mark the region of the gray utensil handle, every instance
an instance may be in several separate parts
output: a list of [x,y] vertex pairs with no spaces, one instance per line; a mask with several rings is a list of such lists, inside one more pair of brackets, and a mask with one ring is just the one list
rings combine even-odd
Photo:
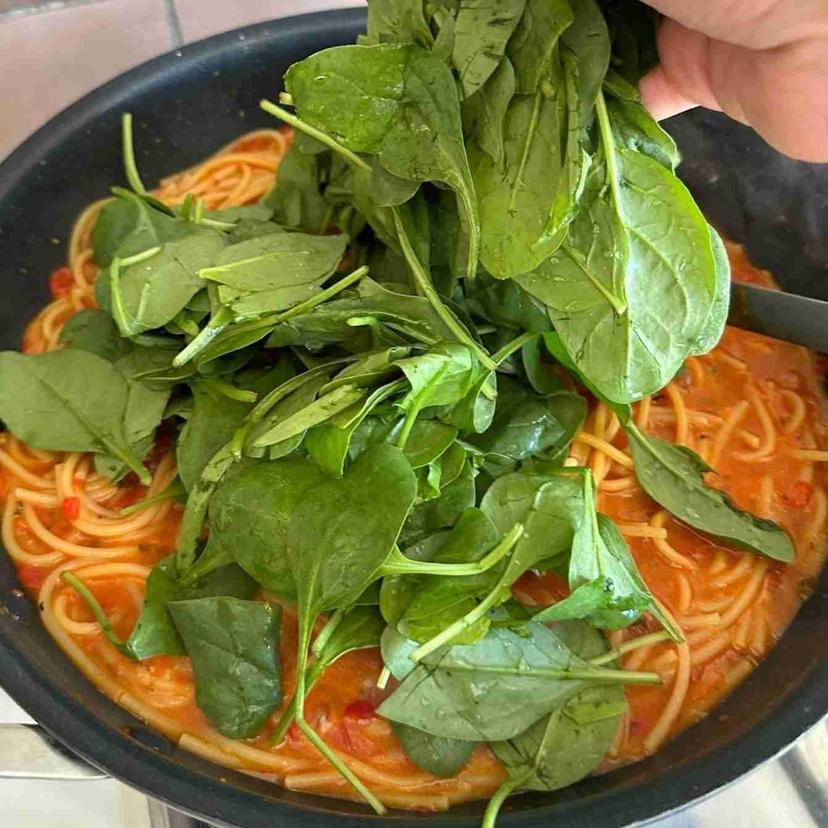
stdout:
[[93,767],[63,747],[60,743],[53,739],[41,728],[35,725],[11,724],[2,724],[0,728],[0,778],[31,778],[61,780],[85,780],[106,778],[107,774]]

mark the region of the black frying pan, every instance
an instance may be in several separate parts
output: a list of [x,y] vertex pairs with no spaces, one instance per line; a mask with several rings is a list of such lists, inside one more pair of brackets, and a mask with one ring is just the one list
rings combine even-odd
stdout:
[[[127,108],[136,115],[139,165],[147,182],[194,163],[245,130],[273,123],[256,106],[261,96],[276,97],[287,65],[325,46],[352,42],[365,23],[363,11],[351,10],[298,17],[218,36],[151,62],[111,82],[65,111],[33,136],[0,167],[0,348],[17,348],[25,322],[48,300],[47,275],[63,262],[67,236],[75,216],[89,201],[107,195],[110,184],[122,181],[118,116]],[[181,750],[100,694],[60,652],[38,620],[36,609],[20,590],[10,561],[0,554],[0,684],[44,727],[86,759],[152,796],[211,820],[247,827],[350,826],[477,826],[483,808],[477,804],[434,816],[398,813],[379,819],[362,806],[287,792],[272,784],[219,767]],[[650,760],[550,795],[531,794],[508,801],[500,824],[507,826],[619,826],[643,820],[680,807],[721,787],[780,751],[828,711],[828,577],[824,577],[781,642],[743,686],[714,713]],[[671,122],[687,160],[682,170],[712,220],[732,237],[745,242],[757,263],[774,270],[786,288],[828,299],[828,171],[783,160],[743,128],[711,113],[694,113]]]

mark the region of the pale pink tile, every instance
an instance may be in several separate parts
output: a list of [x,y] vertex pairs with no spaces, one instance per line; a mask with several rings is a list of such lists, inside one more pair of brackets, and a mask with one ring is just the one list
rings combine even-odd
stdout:
[[0,121],[0,158],[57,112],[87,92],[127,69],[172,48],[165,10],[164,0],[108,0],[100,3],[86,3],[57,10],[10,17],[0,22],[0,101],[4,110]]
[[267,20],[329,9],[346,8],[365,5],[364,0],[232,0],[228,2],[207,2],[203,0],[175,0],[185,41],[188,42],[246,25]]

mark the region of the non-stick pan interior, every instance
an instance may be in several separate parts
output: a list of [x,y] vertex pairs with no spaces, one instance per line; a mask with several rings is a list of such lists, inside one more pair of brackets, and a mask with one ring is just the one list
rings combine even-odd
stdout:
[[[135,115],[139,166],[147,183],[192,164],[246,130],[273,124],[257,107],[260,98],[277,96],[282,75],[290,63],[326,46],[352,42],[365,23],[362,11],[352,10],[291,19],[223,35],[152,62],[111,83],[57,117],[0,166],[0,348],[17,348],[26,321],[48,300],[47,275],[64,262],[67,237],[76,214],[90,201],[107,195],[110,185],[123,182],[119,144],[119,115],[127,109]],[[479,824],[480,806],[467,806],[446,815],[395,814],[381,821],[360,806],[285,792],[275,785],[218,767],[176,748],[97,692],[63,656],[38,621],[36,609],[20,591],[9,559],[0,555],[0,683],[39,721],[80,754],[156,797],[213,820],[244,826],[349,826],[359,824],[469,826]],[[828,580],[824,576],[816,595],[808,602],[779,646],[742,687],[712,715],[648,761],[550,795],[528,795],[509,802],[502,821],[504,825],[608,826],[629,824],[686,804],[730,781],[783,748],[828,709]],[[685,157],[684,174],[713,222],[734,239],[746,242],[757,263],[774,270],[784,287],[828,299],[828,169],[805,166],[780,158],[747,130],[713,113],[693,113],[671,121]]]

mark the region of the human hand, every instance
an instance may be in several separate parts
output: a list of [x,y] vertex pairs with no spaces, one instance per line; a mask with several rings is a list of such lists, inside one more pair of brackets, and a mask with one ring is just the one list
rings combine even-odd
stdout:
[[661,64],[640,82],[643,102],[656,118],[662,119],[697,105],[721,111],[753,128],[775,148],[795,158],[815,162],[828,162],[828,0],[643,0],[665,16],[657,36]]

